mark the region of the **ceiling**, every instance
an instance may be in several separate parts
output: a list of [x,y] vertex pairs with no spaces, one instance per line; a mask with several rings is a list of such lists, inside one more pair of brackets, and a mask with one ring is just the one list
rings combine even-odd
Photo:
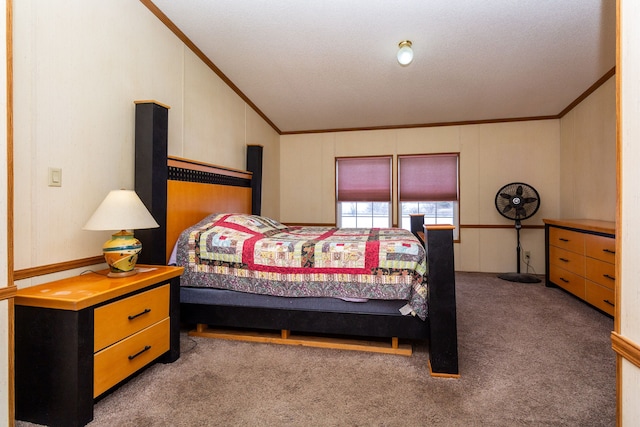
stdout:
[[[615,0],[306,0],[152,0],[155,5],[214,65],[247,101],[281,133],[420,125],[557,116],[615,66]],[[398,43],[404,39],[412,40],[415,57],[409,66],[400,66],[396,59]]]

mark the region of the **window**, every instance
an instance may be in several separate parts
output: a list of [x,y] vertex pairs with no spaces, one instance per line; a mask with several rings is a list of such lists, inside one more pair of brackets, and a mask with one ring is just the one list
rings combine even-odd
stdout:
[[458,203],[458,170],[459,154],[412,155],[398,156],[398,185],[399,209],[401,217],[400,226],[406,229],[410,229],[410,214],[425,213],[425,224],[451,224],[455,226],[454,239],[458,239],[459,234]]
[[380,157],[368,157],[336,158],[337,225],[341,227],[360,228],[387,227],[391,225],[390,205],[391,201],[391,156],[384,156]]
[[389,227],[389,202],[340,202],[338,206],[340,222],[338,227],[349,228],[385,228]]

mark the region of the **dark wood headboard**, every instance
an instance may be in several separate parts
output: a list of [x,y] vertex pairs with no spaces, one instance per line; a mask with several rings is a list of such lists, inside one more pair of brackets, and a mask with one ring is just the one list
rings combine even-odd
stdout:
[[167,155],[167,135],[168,107],[153,101],[136,102],[135,165],[135,190],[161,227],[154,229],[136,230],[136,237],[143,243],[143,250],[139,257],[139,264],[166,264],[180,233],[213,212],[251,213],[252,207],[251,172],[236,170],[196,161]]

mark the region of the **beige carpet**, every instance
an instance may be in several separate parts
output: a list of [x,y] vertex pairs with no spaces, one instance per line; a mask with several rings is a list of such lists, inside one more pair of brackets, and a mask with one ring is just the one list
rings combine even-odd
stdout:
[[[615,426],[615,360],[609,337],[614,321],[559,289],[547,288],[542,284],[522,284],[503,281],[493,275],[473,273],[457,273],[458,328],[461,379],[430,378],[427,371],[428,346],[418,344],[412,357],[380,355],[344,351],[233,342],[182,336],[182,357],[171,365],[154,365],[97,403],[91,427],[112,426],[445,426]],[[32,425],[19,421],[19,427]]]

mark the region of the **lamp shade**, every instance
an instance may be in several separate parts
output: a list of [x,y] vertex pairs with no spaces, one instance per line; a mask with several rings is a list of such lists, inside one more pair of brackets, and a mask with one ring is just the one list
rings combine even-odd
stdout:
[[105,198],[82,229],[89,230],[126,230],[156,228],[160,226],[152,216],[134,190],[113,190]]
[[133,233],[126,230],[153,228],[160,227],[136,193],[130,190],[114,190],[109,193],[83,228],[87,230],[122,230],[112,235],[111,239],[102,246],[105,259],[110,268],[109,277],[125,277],[136,273],[135,266],[137,262],[138,256],[142,249],[142,243],[132,235]]

